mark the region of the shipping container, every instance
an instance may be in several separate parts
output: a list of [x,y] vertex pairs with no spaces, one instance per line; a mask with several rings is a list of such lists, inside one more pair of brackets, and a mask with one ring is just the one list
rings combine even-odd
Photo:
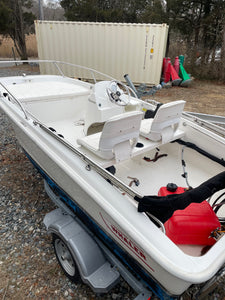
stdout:
[[[168,31],[168,25],[164,24],[141,24],[119,23],[72,22],[56,21],[35,21],[35,26],[38,49],[38,55],[40,60],[52,60],[63,61],[95,69],[101,72],[109,75],[119,80],[124,80],[123,75],[128,74],[134,83],[145,83],[151,85],[159,84],[161,74],[163,58],[165,55]],[[72,68],[65,66],[62,71],[68,76],[75,76],[72,72]],[[48,71],[41,67],[41,73],[54,72],[49,65]],[[87,76],[84,71],[76,76],[83,78]]]

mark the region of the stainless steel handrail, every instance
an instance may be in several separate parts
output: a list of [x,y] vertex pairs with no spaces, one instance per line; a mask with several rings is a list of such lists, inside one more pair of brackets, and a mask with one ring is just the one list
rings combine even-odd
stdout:
[[55,66],[61,75],[61,76],[65,77],[64,73],[62,71],[58,65],[57,62],[53,62],[53,66],[54,64]]
[[1,86],[4,88],[8,95],[12,97],[13,99],[19,106],[23,112],[25,116],[25,119],[29,120],[27,119],[29,119],[26,111],[21,102],[12,94],[2,82],[0,82]]
[[[22,63],[36,64],[43,63],[50,63],[54,65],[55,66],[62,77],[66,77],[63,72],[59,65],[59,64],[71,66],[75,68],[77,68],[89,71],[95,83],[97,82],[96,80],[95,73],[99,75],[101,75],[111,80],[114,80],[114,78],[110,76],[90,68],[79,65],[74,64],[70,63],[53,60],[12,60],[8,61],[0,61],[0,67],[1,65],[1,64],[12,63],[17,63],[15,64]],[[24,114],[26,120],[27,119],[28,121],[28,115],[25,109],[20,100],[16,98],[17,97],[10,92],[10,90],[0,81],[0,83],[1,85],[12,99],[17,103]]]
[[[64,76],[65,76],[59,66],[59,64],[67,65],[89,71],[89,72],[93,74],[95,73],[99,75],[101,75],[111,80],[115,80],[115,78],[91,68],[75,64],[71,63],[54,60],[10,60],[8,61],[0,61],[0,67],[1,65],[1,64],[10,63],[26,63],[30,64],[32,63],[36,64],[43,63],[50,63],[54,64],[63,77]],[[94,81],[96,82],[96,80],[94,77]]]

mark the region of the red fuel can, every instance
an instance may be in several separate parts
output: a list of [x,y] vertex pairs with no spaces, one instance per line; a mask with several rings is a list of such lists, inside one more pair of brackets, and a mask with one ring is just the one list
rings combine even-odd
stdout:
[[[183,210],[179,210],[175,211],[172,217],[164,224],[166,231],[166,235],[176,244],[203,245],[212,245],[216,242],[213,238],[209,237],[212,231],[221,227],[220,223],[217,217],[209,203],[206,201],[199,203],[192,203],[187,207]],[[181,187],[176,187],[176,185],[169,187],[174,184],[168,184],[167,187],[161,187],[158,193],[159,196],[166,196],[172,194],[180,194],[185,192],[185,188]]]

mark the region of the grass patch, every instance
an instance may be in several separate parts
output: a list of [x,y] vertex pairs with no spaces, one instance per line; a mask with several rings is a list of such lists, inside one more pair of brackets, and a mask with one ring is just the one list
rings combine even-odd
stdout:
[[[16,58],[20,58],[15,48],[13,40],[9,37],[5,37],[1,35],[0,36],[0,58],[14,58],[12,49],[14,49],[15,54]],[[26,39],[27,53],[28,57],[38,57],[37,45],[36,38],[35,34],[29,34],[31,35],[26,35]]]

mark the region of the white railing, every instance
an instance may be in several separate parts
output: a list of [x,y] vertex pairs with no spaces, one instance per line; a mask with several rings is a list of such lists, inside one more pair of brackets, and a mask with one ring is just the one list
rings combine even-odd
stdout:
[[[15,64],[16,68],[18,65],[27,64],[33,66],[38,65],[38,67],[40,63],[49,64],[49,63],[53,65],[60,76],[66,77],[63,72],[62,67],[63,66],[69,66],[74,68],[74,71],[77,67],[77,69],[84,70],[88,72],[90,72],[90,76],[93,80],[95,84],[97,81],[97,75],[99,75],[102,77],[104,77],[109,80],[113,80],[115,79],[110,76],[102,73],[90,68],[70,63],[52,60],[12,60],[8,61],[0,61],[0,68],[5,67],[9,65]],[[25,119],[29,119],[28,114],[26,110],[20,100],[16,98],[16,96],[12,94],[8,88],[0,80],[0,84],[4,89],[7,92],[8,96],[16,102],[24,114],[25,118]],[[23,74],[24,77],[27,74]]]
[[91,76],[95,83],[97,82],[96,75],[99,75],[108,79],[109,80],[115,80],[115,78],[91,68],[71,63],[53,60],[11,60],[7,61],[0,61],[0,69],[3,65],[3,67],[8,64],[15,64],[16,66],[24,64],[33,65],[38,65],[42,63],[46,64],[49,63],[55,66],[55,67],[59,74],[60,75],[64,77],[69,77],[65,75],[63,71],[61,66],[68,66],[82,70],[84,70],[90,72]]

